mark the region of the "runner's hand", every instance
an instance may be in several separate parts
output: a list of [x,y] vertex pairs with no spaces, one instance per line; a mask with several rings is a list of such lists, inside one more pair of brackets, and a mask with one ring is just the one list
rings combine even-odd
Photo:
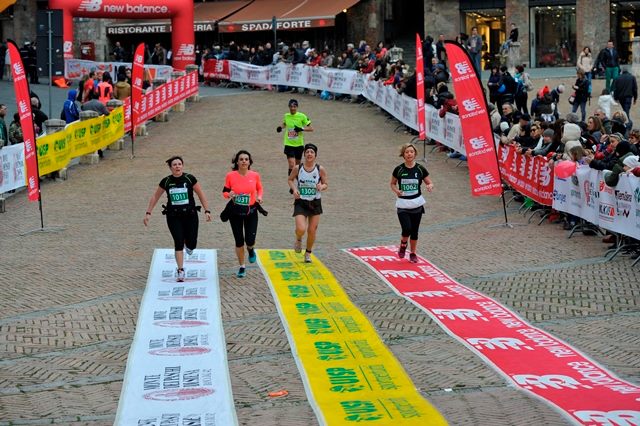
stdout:
[[276,129],[277,133],[283,132],[282,131],[282,127],[280,126],[279,125]]
[[293,192],[294,199],[300,199],[300,193],[296,188]]
[[434,187],[435,186],[431,183],[426,185],[426,188],[428,192],[432,192],[432,191]]
[[231,191],[228,194],[231,199],[232,199],[236,196],[235,192]]
[[206,222],[210,222],[212,221],[212,217],[211,213],[205,213]]
[[145,213],[145,215],[143,221],[145,227],[148,226],[149,221],[150,217],[151,216]]

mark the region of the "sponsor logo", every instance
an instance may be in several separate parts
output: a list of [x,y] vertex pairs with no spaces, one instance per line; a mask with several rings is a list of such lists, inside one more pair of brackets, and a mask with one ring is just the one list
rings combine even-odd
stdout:
[[369,262],[382,261],[380,262],[387,261],[396,261],[398,257],[392,256],[377,255],[375,256],[362,256],[362,260]]
[[471,98],[463,101],[462,102],[463,106],[467,112],[471,112],[476,110],[480,108],[480,103],[475,98]]
[[483,186],[486,185],[491,184],[496,182],[496,180],[490,172],[483,172],[485,173],[480,173],[475,175],[475,178],[478,184]]
[[13,64],[13,70],[15,75],[18,76],[24,74],[24,69],[22,65],[22,63],[18,62]]
[[624,191],[614,190],[615,198],[619,201],[627,202],[631,202],[632,200],[632,194],[628,193]]
[[463,62],[457,63],[456,62],[455,67],[459,74],[463,75],[471,72],[472,70],[470,64],[466,61]]
[[64,53],[68,53],[72,52],[72,42],[70,41],[65,41],[63,45],[63,51]]
[[144,399],[158,401],[182,401],[195,399],[210,395],[214,393],[214,390],[210,388],[198,387],[199,388],[186,389],[164,390],[151,392],[144,395]]
[[410,270],[381,270],[380,272],[383,276],[387,277],[398,278],[423,279],[419,272]]
[[102,0],[82,0],[79,6],[78,5],[77,11],[82,12],[96,12],[100,10],[102,5]]
[[635,189],[634,194],[634,199],[636,203],[640,204],[640,187],[639,187]]
[[488,319],[483,317],[481,313],[475,310],[469,309],[433,309],[432,311],[439,319],[443,319],[456,320],[456,319],[465,320],[469,319],[473,321],[480,319],[484,321],[488,321]]
[[189,56],[194,55],[195,49],[193,44],[188,44],[184,43],[182,44],[181,44],[176,54],[176,56]]
[[519,350],[523,349],[532,350],[534,349],[525,343],[520,340],[516,338],[502,337],[495,338],[468,338],[466,341],[475,347],[480,350],[487,349],[491,350],[498,349],[508,350],[509,349]]
[[478,137],[469,139],[469,143],[470,143],[473,149],[478,150],[488,147],[488,144],[484,136],[480,136]]
[[205,354],[210,352],[212,350],[210,348],[198,346],[188,347],[176,347],[155,349],[148,352],[152,355],[169,356],[188,356]]
[[591,389],[590,386],[581,385],[578,381],[571,377],[562,375],[537,375],[524,374],[520,375],[516,375],[512,376],[513,380],[518,384],[523,386],[526,389],[530,390],[534,388],[546,390],[547,389],[554,389],[558,390],[567,389],[571,389],[575,390],[580,388]]
[[583,410],[579,411],[575,411],[574,415],[579,419],[586,422],[594,422],[595,425],[608,426],[636,426],[640,425],[640,411],[624,410],[607,411],[587,410]]
[[565,203],[566,201],[566,194],[564,194],[554,189],[553,193],[553,197],[554,201],[557,201],[561,203]]

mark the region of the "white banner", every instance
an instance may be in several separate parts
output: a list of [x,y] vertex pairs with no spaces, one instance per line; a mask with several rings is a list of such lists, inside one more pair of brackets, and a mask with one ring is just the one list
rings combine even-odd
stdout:
[[[117,71],[120,66],[124,66],[128,68],[132,68],[132,63],[110,62],[99,62],[77,59],[65,59],[65,78],[72,80],[77,80],[81,79],[83,75],[87,74],[92,70],[96,71],[109,72],[115,84],[117,81]],[[144,68],[149,70],[152,79],[162,79],[170,82],[173,69],[171,66],[146,64]]]
[[190,256],[185,253],[186,281],[181,283],[176,282],[174,253],[173,249],[156,249],[153,256],[146,289],[141,303],[135,335],[129,355],[115,423],[122,426],[136,425],[193,424],[205,426],[236,425],[237,421],[232,394],[226,356],[226,348],[221,319],[216,250],[196,250]]
[[26,186],[26,178],[24,160],[24,143],[7,146],[0,149],[0,194],[12,190],[25,186]]
[[575,175],[564,180],[555,176],[553,208],[579,217],[610,231],[640,239],[640,179],[634,176],[622,174],[616,187],[612,188],[605,184],[603,178],[603,172],[592,169],[587,166],[580,166],[577,170]]

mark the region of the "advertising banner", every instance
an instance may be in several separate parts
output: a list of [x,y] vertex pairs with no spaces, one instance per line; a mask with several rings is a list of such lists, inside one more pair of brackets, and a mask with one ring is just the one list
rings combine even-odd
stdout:
[[622,174],[616,187],[610,187],[605,184],[603,176],[604,172],[592,169],[587,166],[578,166],[575,175],[565,179],[555,177],[553,195],[553,208],[571,214],[608,230],[635,238],[640,240],[640,179],[632,175]]
[[26,179],[24,163],[24,143],[6,146],[0,149],[0,194],[6,192],[25,186],[26,182]]
[[203,75],[205,79],[213,79],[230,80],[231,76],[229,66],[230,61],[213,59],[209,59],[204,61],[203,68]]
[[139,118],[141,111],[141,106],[143,90],[144,58],[144,50],[145,48],[144,43],[140,43],[137,47],[134,53],[133,59],[131,93],[131,127],[135,141],[135,128],[139,123]]
[[[115,82],[117,75],[117,71],[120,66],[124,66],[132,69],[132,63],[112,62],[99,62],[77,59],[65,59],[65,78],[72,80],[78,80],[91,71],[108,71]],[[173,69],[171,66],[163,65],[156,65],[148,64],[144,67],[149,73],[152,80],[157,79],[162,79],[167,81],[171,80]]]
[[346,251],[370,267],[394,291],[424,311],[444,330],[504,377],[512,385],[543,400],[560,411],[574,423],[587,426],[602,425],[632,425],[640,416],[640,387],[619,378],[588,357],[558,338],[531,324],[498,302],[457,282],[422,257],[416,264],[397,258],[395,246],[354,248]]
[[500,145],[499,150],[499,159],[500,171],[504,180],[513,188],[524,195],[543,205],[551,206],[553,202],[553,170],[548,164],[548,160],[544,157],[538,156],[530,157],[517,153],[515,148],[511,146]]
[[26,172],[27,193],[29,201],[39,201],[39,184],[36,146],[29,87],[26,78],[26,74],[18,48],[13,42],[8,42],[7,47],[9,52],[11,63],[11,69],[18,113],[20,118],[20,123],[23,133],[24,161]]
[[417,119],[419,136],[419,140],[425,140],[426,136],[425,129],[425,104],[424,81],[424,65],[422,47],[422,43],[418,34],[416,34],[416,85],[417,107]]
[[398,361],[377,334],[372,324],[350,300],[344,290],[326,267],[315,258],[311,264],[301,262],[301,255],[291,250],[258,250],[259,264],[270,286],[294,356],[302,377],[309,400],[321,425],[341,425],[358,423],[412,425],[445,425],[446,421],[435,408],[422,397]]
[[502,194],[502,188],[501,179],[496,157],[494,139],[483,91],[469,56],[465,49],[457,43],[446,41],[445,46],[447,56],[451,65],[451,74],[459,108],[460,120],[470,175],[472,195],[476,196],[489,195],[498,196]]
[[216,252],[212,250],[196,250],[190,255],[185,254],[186,282],[177,283],[174,275],[176,266],[173,249],[155,249],[146,288],[141,302],[135,334],[128,358],[115,424],[119,426],[140,425],[237,425],[237,421],[231,388],[221,316]]

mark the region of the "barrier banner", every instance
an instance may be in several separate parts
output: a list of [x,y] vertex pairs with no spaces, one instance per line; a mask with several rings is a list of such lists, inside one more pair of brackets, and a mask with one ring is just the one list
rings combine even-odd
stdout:
[[6,192],[25,186],[26,182],[24,163],[24,143],[6,146],[0,149],[0,194]]
[[[132,69],[133,63],[117,62],[99,62],[77,59],[65,59],[65,78],[72,80],[77,80],[81,79],[83,75],[87,75],[91,71],[99,71],[103,72],[108,71],[111,75],[115,82],[118,68],[122,66]],[[144,66],[149,73],[151,80],[160,79],[170,81],[173,71],[173,67],[165,65],[158,65],[148,64]]]
[[454,89],[457,95],[462,133],[467,154],[466,155],[469,169],[472,195],[477,196],[487,195],[498,196],[502,194],[502,185],[495,150],[494,138],[490,123],[486,102],[481,84],[471,63],[471,59],[465,49],[455,42],[445,41],[445,50],[451,66],[451,73]]
[[63,131],[41,137],[37,139],[39,174],[43,176],[66,167],[69,161],[74,158],[91,153],[103,148],[124,136],[124,107],[118,107],[111,112],[109,116],[102,116],[83,121],[76,121],[67,125]]
[[519,389],[543,400],[553,406],[574,423],[587,426],[604,425],[633,425],[640,419],[640,387],[620,379],[595,362],[561,340],[530,324],[498,302],[458,283],[428,261],[422,258],[415,264],[397,258],[395,246],[357,248],[345,250],[368,266],[398,294],[426,312],[448,334],[464,345]]
[[192,72],[178,78],[156,88],[142,95],[140,102],[139,116],[135,120],[136,126],[141,124],[189,97],[198,94],[198,72]]
[[313,256],[313,263],[303,263],[301,255],[291,250],[257,250],[259,264],[268,282],[285,329],[295,359],[302,377],[308,399],[321,425],[344,425],[368,422],[372,424],[433,425],[446,425],[446,420],[420,394],[398,361],[384,344],[369,321],[352,302],[328,269]]
[[205,79],[213,79],[230,80],[231,76],[229,66],[229,61],[225,60],[209,59],[204,61],[203,68],[203,75]]
[[499,152],[499,160],[500,170],[503,180],[520,193],[543,205],[550,206],[553,204],[553,169],[548,166],[548,160],[544,157],[538,156],[530,157],[517,153],[515,148],[511,146],[500,145]]
[[613,188],[606,185],[603,178],[604,172],[592,169],[587,166],[578,166],[576,174],[566,179],[555,177],[553,196],[553,208],[579,217],[589,222],[608,230],[635,238],[640,240],[640,179],[626,174],[622,174],[617,185]]
[[26,74],[18,48],[12,41],[8,41],[7,46],[10,56],[14,90],[16,98],[17,110],[19,114],[21,127],[23,132],[24,162],[26,173],[27,193],[29,201],[38,201],[40,197],[40,193],[38,173],[37,155],[34,130],[29,87],[26,78]]
[[115,422],[118,426],[143,425],[237,425],[227,360],[224,333],[222,326],[216,251],[196,249],[192,255],[185,254],[186,282],[177,283],[174,275],[176,266],[173,249],[155,249],[151,264],[146,288],[141,302],[135,334],[129,354]]
[[426,139],[425,126],[425,104],[424,81],[424,65],[421,39],[416,32],[416,82],[417,108],[417,119],[419,136],[419,140],[423,141]]

